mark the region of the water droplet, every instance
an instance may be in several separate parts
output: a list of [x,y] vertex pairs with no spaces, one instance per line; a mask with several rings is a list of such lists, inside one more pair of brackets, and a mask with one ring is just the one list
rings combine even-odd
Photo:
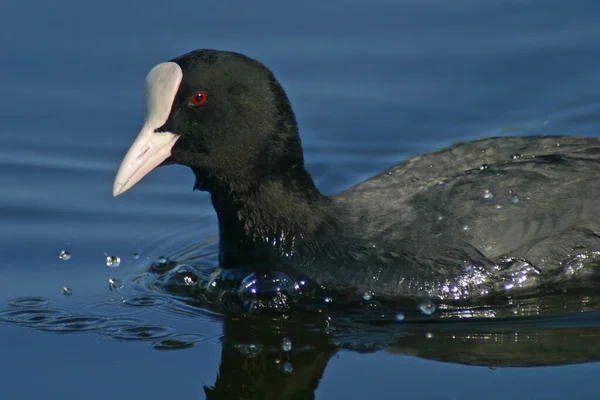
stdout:
[[516,205],[517,204],[521,201],[520,200],[517,194],[512,194],[512,196],[511,200],[512,204]]
[[431,332],[427,332],[426,334],[426,338],[429,339],[433,338],[433,334]]
[[467,224],[463,225],[461,229],[464,231],[469,231],[470,228],[469,225],[465,225]]
[[282,349],[284,352],[288,352],[291,351],[292,347],[292,343],[290,339],[286,337],[287,338],[283,338],[282,343]]
[[164,256],[159,256],[156,261],[158,263],[163,264],[167,262],[168,261],[166,257]]
[[488,168],[489,167],[488,164],[484,164],[486,163],[482,164],[479,168],[480,170],[484,170]]
[[495,196],[494,195],[489,189],[484,189],[481,194],[482,199],[487,201],[489,200],[493,200]]
[[110,278],[107,282],[110,290],[114,290],[122,288],[122,284],[119,280],[114,278]]
[[330,297],[325,297],[324,300],[325,303],[332,303],[333,301],[334,300]]
[[65,286],[64,286],[62,290],[63,290],[63,294],[67,296],[72,294],[72,290],[69,287]]
[[133,253],[132,257],[134,258],[132,259],[139,259],[140,255],[140,254],[136,252],[137,253]]
[[366,301],[368,301],[372,299],[374,294],[372,291],[367,291],[362,294],[362,299]]
[[436,305],[430,300],[426,300],[419,304],[419,311],[423,314],[427,316],[431,316],[434,313],[436,309]]
[[71,257],[71,253],[66,250],[62,250],[59,254],[58,258],[64,261],[66,261],[70,259]]
[[405,320],[405,314],[401,312],[398,312],[395,316],[395,320],[401,322]]
[[286,361],[283,365],[282,368],[283,373],[287,375],[291,375],[293,371],[293,367],[291,363]]
[[521,154],[513,154],[511,157],[512,160],[516,160],[521,158],[524,156]]
[[442,221],[444,218],[444,216],[442,215],[438,215],[437,218],[438,221]]
[[118,267],[120,264],[120,258],[116,256],[107,256],[106,259],[106,266],[109,267]]

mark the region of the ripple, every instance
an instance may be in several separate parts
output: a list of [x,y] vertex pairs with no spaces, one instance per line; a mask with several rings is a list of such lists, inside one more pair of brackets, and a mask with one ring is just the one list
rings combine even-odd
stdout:
[[14,299],[8,301],[7,304],[10,307],[24,307],[28,308],[45,307],[49,305],[50,299],[43,297],[22,297]]
[[61,310],[45,308],[27,308],[23,309],[0,312],[0,321],[5,322],[25,325],[30,326],[51,322],[58,317],[69,316],[68,312]]
[[186,349],[192,347],[197,343],[206,341],[208,338],[207,336],[198,334],[185,334],[177,335],[162,339],[153,343],[152,347],[157,350],[175,350]]
[[95,316],[67,316],[63,317],[58,317],[36,326],[36,330],[67,333],[72,332],[92,331],[100,329],[105,325],[107,321],[105,317]]
[[144,295],[136,295],[122,299],[122,304],[129,306],[138,307],[146,307],[159,306],[165,304],[167,301],[163,298],[158,296]]
[[92,314],[109,317],[126,316],[136,315],[142,313],[144,310],[133,307],[124,307],[122,300],[107,300],[109,301],[104,301],[87,304],[81,307],[90,314]]
[[113,332],[115,328],[121,328],[131,326],[137,326],[146,324],[146,321],[140,318],[130,317],[117,317],[113,318],[107,318],[105,327]]
[[126,326],[105,330],[106,335],[118,340],[127,341],[151,341],[163,338],[173,334],[175,331],[171,328],[158,325],[139,325],[135,326]]

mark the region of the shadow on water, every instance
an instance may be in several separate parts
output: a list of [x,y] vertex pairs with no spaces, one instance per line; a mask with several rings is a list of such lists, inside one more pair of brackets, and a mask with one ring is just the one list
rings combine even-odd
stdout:
[[[258,313],[227,306],[222,295],[217,302],[210,302],[210,295],[197,287],[209,285],[214,274],[214,243],[189,250],[197,256],[179,254],[179,262],[160,259],[145,270],[120,282],[113,282],[113,296],[99,304],[88,305],[89,313],[73,312],[55,307],[50,299],[33,297],[12,299],[0,313],[0,321],[39,331],[59,333],[92,333],[105,340],[145,342],[158,351],[184,350],[209,340],[219,340],[222,346],[220,366],[213,384],[203,387],[208,399],[312,399],[330,359],[340,350],[363,352],[383,351],[400,356],[416,357],[443,362],[495,368],[510,367],[553,366],[600,361],[600,295],[592,289],[568,289],[542,297],[505,298],[474,305],[452,303],[396,304],[392,319],[384,306],[373,307],[373,302],[361,299],[370,306],[351,310],[332,306],[315,309],[311,313],[268,309]],[[215,320],[222,322],[221,337],[213,337],[197,332],[182,332],[166,325],[149,322],[145,315],[147,310],[188,319]]]

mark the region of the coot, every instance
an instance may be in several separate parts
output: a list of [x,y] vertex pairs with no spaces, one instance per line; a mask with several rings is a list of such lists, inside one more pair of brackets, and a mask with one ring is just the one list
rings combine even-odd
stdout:
[[220,268],[226,269],[253,264],[272,269],[291,268],[324,288],[371,293],[384,298],[429,296],[435,298],[468,299],[500,292],[541,287],[592,275],[600,244],[600,139],[563,136],[489,138],[455,145],[439,151],[411,158],[333,197],[321,194],[305,168],[296,118],[284,89],[265,65],[239,53],[211,50],[196,50],[155,66],[147,76],[147,117],[140,132],[122,162],[114,183],[113,196],[124,193],[157,166],[174,163],[189,166],[195,175],[195,189],[209,192],[219,223]]

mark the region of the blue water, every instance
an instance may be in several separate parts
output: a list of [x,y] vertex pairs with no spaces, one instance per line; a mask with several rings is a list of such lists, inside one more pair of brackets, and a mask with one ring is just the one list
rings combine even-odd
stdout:
[[[109,399],[205,398],[205,387],[217,386],[212,398],[234,398],[226,391],[243,383],[264,398],[362,399],[366,398],[527,399],[596,398],[600,353],[599,300],[593,294],[514,304],[514,314],[523,319],[502,324],[397,326],[394,331],[352,325],[340,328],[333,344],[303,325],[226,320],[197,304],[185,305],[174,295],[158,290],[147,267],[161,256],[215,265],[216,218],[205,193],[192,192],[193,174],[184,167],[159,168],[123,196],[111,197],[113,177],[143,118],[143,78],[153,65],[196,48],[215,48],[245,53],[269,65],[286,88],[299,120],[308,168],[322,192],[335,193],[413,155],[441,148],[456,141],[496,135],[565,134],[597,136],[600,132],[600,30],[598,1],[447,1],[435,0],[300,2],[103,1],[99,2],[26,0],[0,3],[0,239],[2,254],[0,277],[0,397],[8,399],[66,398]],[[292,352],[275,351],[283,337],[292,338]],[[166,352],[156,347],[182,342],[190,347]],[[105,266],[106,255],[120,256],[120,267]],[[73,254],[69,261],[58,260],[61,249]],[[112,278],[122,282],[111,290],[106,280]],[[65,297],[62,287],[68,286],[73,293]]]

